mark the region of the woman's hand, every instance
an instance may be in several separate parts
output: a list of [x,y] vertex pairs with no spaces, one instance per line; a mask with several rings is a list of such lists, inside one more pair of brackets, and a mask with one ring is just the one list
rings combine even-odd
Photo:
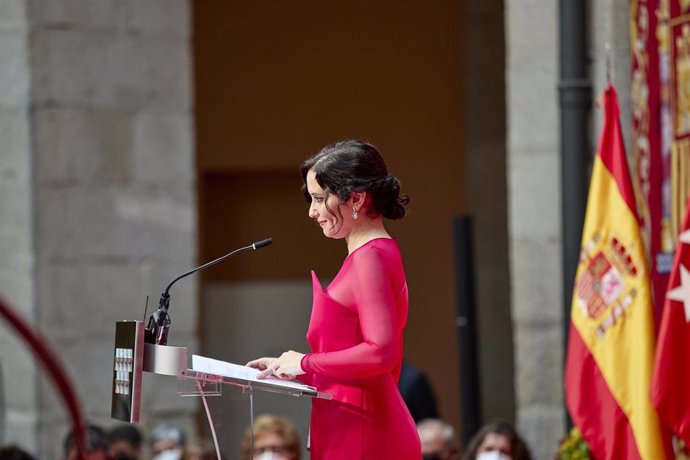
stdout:
[[261,371],[256,378],[262,379],[272,375],[280,379],[288,380],[293,379],[297,376],[305,373],[301,367],[301,361],[304,354],[290,350],[284,353],[278,358],[266,357],[251,361],[246,366],[255,368]]
[[250,361],[246,365],[247,367],[251,367],[262,371],[268,368],[277,358],[273,357],[263,357],[258,359]]

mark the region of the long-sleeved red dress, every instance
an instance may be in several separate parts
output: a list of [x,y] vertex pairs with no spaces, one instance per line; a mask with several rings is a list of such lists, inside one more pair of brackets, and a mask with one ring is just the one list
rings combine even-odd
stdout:
[[356,460],[375,459],[418,460],[422,457],[420,443],[413,420],[397,388],[397,382],[400,374],[403,348],[402,332],[408,317],[408,294],[402,259],[396,242],[389,238],[378,238],[368,242],[350,254],[329,286],[325,291],[313,271],[313,306],[307,339],[312,352],[303,357],[301,364],[306,374],[303,379],[323,392],[333,394],[333,401],[314,399],[312,403],[310,454],[312,460]]

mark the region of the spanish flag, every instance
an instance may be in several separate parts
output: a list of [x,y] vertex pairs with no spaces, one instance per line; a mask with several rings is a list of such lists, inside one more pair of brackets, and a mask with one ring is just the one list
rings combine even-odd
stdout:
[[663,443],[657,415],[650,401],[650,386],[654,356],[654,332],[650,278],[636,211],[634,194],[626,158],[620,123],[617,96],[613,87],[609,85],[605,93],[605,119],[598,152],[593,166],[579,262],[576,274],[571,311],[571,319],[565,375],[567,407],[595,459],[639,459],[660,460],[666,458],[666,447]]

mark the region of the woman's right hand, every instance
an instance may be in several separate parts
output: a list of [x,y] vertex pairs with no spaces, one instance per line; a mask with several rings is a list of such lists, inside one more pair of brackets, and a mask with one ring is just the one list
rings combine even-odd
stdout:
[[257,374],[257,379],[262,379],[274,376],[279,379],[286,380],[294,379],[297,376],[306,373],[301,367],[301,360],[305,355],[291,350],[282,354],[279,358],[265,357],[247,363],[247,366],[259,369],[261,372]]
[[265,370],[269,367],[275,362],[277,358],[273,357],[263,357],[258,359],[250,361],[245,366],[255,368],[261,371]]

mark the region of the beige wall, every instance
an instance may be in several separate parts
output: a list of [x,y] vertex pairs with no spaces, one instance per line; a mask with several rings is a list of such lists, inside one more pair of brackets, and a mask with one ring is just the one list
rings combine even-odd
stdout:
[[[462,188],[462,15],[460,2],[242,2],[206,1],[194,3],[198,164],[200,175],[200,257],[206,261],[242,244],[271,235],[277,243],[264,252],[243,256],[206,272],[202,284],[209,281],[308,280],[308,269],[315,268],[323,278],[333,277],[346,252],[343,242],[326,241],[306,218],[307,209],[299,193],[298,164],[328,142],[353,137],[368,139],[380,148],[392,172],[401,178],[404,190],[412,197],[409,216],[389,227],[403,250],[411,296],[411,312],[406,334],[406,356],[414,364],[426,370],[438,395],[442,416],[459,426],[459,387],[451,231],[451,216],[466,211]],[[210,355],[222,351],[206,347],[218,339],[201,335],[205,353]]]
[[[511,298],[508,253],[509,249],[507,231],[508,222],[507,207],[508,196],[506,174],[509,169],[506,160],[506,112],[504,7],[502,0],[485,0],[481,2],[466,2],[463,28],[465,65],[463,80],[465,115],[464,123],[466,160],[464,176],[468,213],[473,217],[476,308],[478,346],[479,350],[478,369],[482,393],[480,397],[481,415],[484,421],[500,418],[513,420],[515,415],[515,398],[513,344],[514,338],[511,317]],[[516,219],[525,219],[521,214]]]

